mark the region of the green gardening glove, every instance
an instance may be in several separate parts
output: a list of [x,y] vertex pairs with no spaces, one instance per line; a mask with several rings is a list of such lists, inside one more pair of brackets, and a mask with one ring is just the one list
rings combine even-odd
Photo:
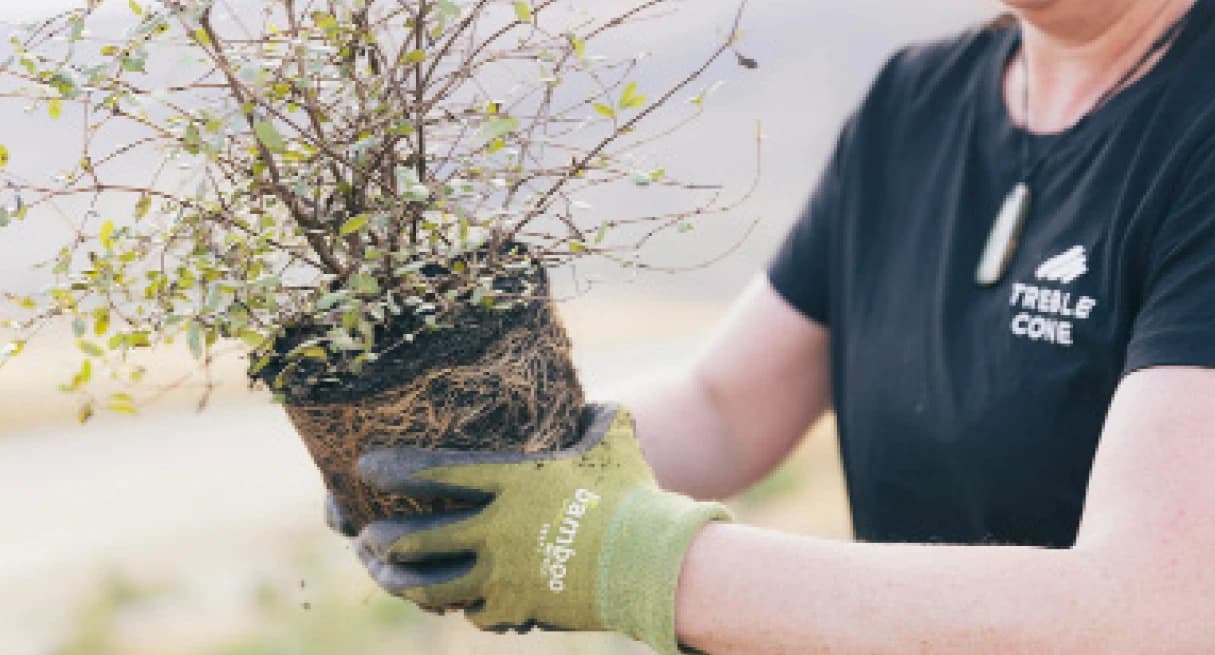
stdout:
[[463,607],[469,620],[483,629],[525,631],[535,626],[556,630],[615,631],[646,643],[665,655],[679,653],[674,622],[675,595],[683,560],[692,539],[708,521],[731,519],[726,507],[659,490],[636,440],[632,419],[624,409],[597,406],[581,443],[566,451],[538,456],[451,452],[400,448],[369,453],[360,460],[360,473],[367,484],[387,492],[434,498],[452,496],[467,500],[480,495],[484,501],[480,510],[379,521],[364,528],[357,539],[360,556],[379,585],[426,608]]

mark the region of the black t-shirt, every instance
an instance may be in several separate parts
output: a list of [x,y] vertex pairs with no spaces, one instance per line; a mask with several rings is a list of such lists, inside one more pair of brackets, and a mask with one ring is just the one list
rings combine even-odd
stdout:
[[1023,132],[1010,122],[1002,96],[1002,74],[1019,44],[1017,27],[977,29],[952,40],[903,50],[889,62],[848,124],[809,204],[768,270],[775,289],[801,311],[830,329],[833,391],[856,534],[862,540],[1070,546],[1074,542],[1094,454],[1109,403],[1122,377],[1140,368],[1168,365],[1215,366],[1215,0],[1198,0],[1181,32],[1159,64],[1069,132],[1033,139],[1035,151],[1049,150],[1048,158],[1031,177],[1032,211],[1009,270],[995,287],[981,287],[975,279],[979,257],[1003,199],[1020,178]]

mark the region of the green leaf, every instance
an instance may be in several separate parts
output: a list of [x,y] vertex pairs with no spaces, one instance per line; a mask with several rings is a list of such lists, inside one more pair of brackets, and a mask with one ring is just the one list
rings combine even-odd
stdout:
[[577,241],[571,241],[569,244],[569,249],[571,253],[582,253],[587,250],[586,245],[582,243]]
[[193,36],[197,42],[204,46],[209,46],[212,42],[210,35],[204,28],[199,27],[193,31]]
[[11,358],[19,356],[25,348],[26,342],[22,340],[12,341],[0,348],[0,358]]
[[285,141],[272,122],[261,120],[254,123],[254,130],[258,139],[270,152],[280,153],[286,150]]
[[10,153],[8,149],[4,144],[0,144],[0,169],[6,167],[10,160]]
[[92,361],[87,359],[82,362],[80,370],[75,374],[70,389],[75,390],[90,382],[93,374]]
[[268,337],[250,329],[245,329],[240,331],[239,337],[246,345],[255,350],[261,349],[268,342]]
[[400,135],[405,136],[411,135],[415,132],[415,128],[412,122],[408,119],[404,119],[393,128],[394,132]]
[[56,120],[60,118],[62,114],[62,99],[58,98],[51,98],[48,103],[48,113],[51,118]]
[[368,274],[359,274],[351,277],[350,282],[351,287],[356,293],[368,295],[378,295],[380,292],[380,287],[377,280],[372,276]]
[[344,222],[340,228],[339,232],[340,236],[347,236],[357,232],[367,225],[369,218],[369,214],[360,214]]
[[514,9],[517,20],[521,22],[529,23],[532,22],[533,14],[530,4],[524,0],[516,0],[514,3]]
[[149,195],[145,194],[141,195],[135,206],[134,217],[137,219],[143,218],[149,213],[151,205],[151,198]]
[[619,103],[620,109],[628,109],[643,106],[646,102],[646,96],[637,93],[638,86],[636,82],[631,82],[623,89]]
[[111,395],[107,404],[107,409],[113,411],[130,415],[136,414],[136,410],[134,404],[134,400],[129,394],[123,393],[116,393]]
[[101,245],[108,251],[113,248],[113,235],[115,231],[115,226],[113,222],[107,219],[101,228],[99,238]]
[[317,26],[328,33],[336,32],[339,28],[337,19],[333,15],[319,11],[312,12],[313,21]]
[[195,359],[200,359],[203,354],[202,332],[201,327],[197,321],[191,321],[187,329],[187,341],[190,352]]
[[129,72],[146,72],[146,57],[142,56],[138,57],[132,56],[123,57],[122,64],[123,70]]
[[83,424],[90,420],[94,415],[95,410],[93,405],[91,402],[87,402],[78,407],[76,418],[79,423]]
[[128,6],[133,13],[138,16],[142,16],[144,12],[143,8],[134,0],[128,0]]
[[484,135],[490,139],[496,139],[504,136],[515,130],[519,127],[520,123],[518,119],[511,117],[496,117],[488,120],[484,128]]
[[106,308],[101,308],[94,311],[94,317],[95,321],[94,330],[94,334],[99,337],[104,336],[109,331],[110,323],[110,313]]
[[336,305],[349,295],[344,292],[332,292],[326,294],[319,299],[317,303],[317,308],[322,311],[327,311]]
[[611,107],[605,104],[601,103],[596,103],[593,107],[595,111],[602,115],[611,118],[615,118],[616,114],[615,110]]
[[201,137],[197,125],[191,122],[186,127],[183,139],[184,149],[190,154],[198,154],[201,149]]
[[100,357],[104,355],[104,350],[96,344],[80,338],[77,342],[78,348],[87,355],[94,357]]
[[426,54],[423,50],[417,49],[413,49],[405,55],[404,59],[408,63],[415,64],[423,62],[426,58]]
[[598,244],[603,242],[607,236],[608,226],[607,222],[603,222],[599,227],[594,238],[594,242]]
[[250,374],[255,375],[267,367],[271,363],[273,356],[273,352],[267,352],[259,358],[255,364],[250,369]]
[[294,353],[301,357],[324,361],[328,361],[328,353],[324,348],[317,346],[310,346],[296,349]]
[[577,58],[581,59],[585,57],[586,51],[586,44],[585,40],[579,37],[572,32],[566,35],[569,41],[572,49]]

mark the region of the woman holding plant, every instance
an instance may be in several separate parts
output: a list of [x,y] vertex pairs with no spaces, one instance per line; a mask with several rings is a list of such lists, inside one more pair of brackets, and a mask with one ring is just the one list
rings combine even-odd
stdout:
[[[631,398],[628,409],[599,408],[577,447],[556,456],[492,457],[383,450],[362,457],[361,475],[374,488],[431,497],[454,495],[480,508],[369,523],[358,535],[363,560],[382,586],[428,607],[462,606],[480,627],[621,631],[670,654],[682,646],[718,653],[1210,652],[1215,649],[1215,476],[1215,404],[1215,137],[1215,3],[1211,0],[1004,0],[1015,17],[936,44],[907,49],[893,58],[850,123],[805,213],[765,277],[753,283],[702,358],[681,378]],[[733,525],[722,506],[698,500],[731,496],[773,469],[819,415],[835,405],[859,544],[835,543]]]

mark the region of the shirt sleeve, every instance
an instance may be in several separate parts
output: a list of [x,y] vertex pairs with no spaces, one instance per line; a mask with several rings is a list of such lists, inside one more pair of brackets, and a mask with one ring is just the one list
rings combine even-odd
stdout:
[[1146,275],[1143,300],[1136,317],[1127,350],[1123,374],[1154,366],[1190,366],[1215,368],[1215,150],[1179,187],[1178,200],[1162,223],[1153,243]]
[[829,325],[829,286],[834,228],[842,199],[842,160],[850,142],[849,136],[855,121],[854,117],[844,128],[833,155],[821,175],[800,216],[790,230],[768,266],[768,277],[774,289],[798,311],[822,325]]
[[797,310],[813,320],[825,326],[830,324],[830,305],[832,278],[838,268],[835,263],[840,232],[840,217],[846,213],[844,206],[858,187],[849,168],[855,166],[860,150],[871,147],[880,147],[881,136],[889,121],[883,110],[896,86],[904,86],[899,81],[903,74],[900,62],[906,59],[909,49],[903,49],[893,54],[885,63],[860,106],[844,125],[834,149],[801,213],[768,265],[767,274],[774,289]]

